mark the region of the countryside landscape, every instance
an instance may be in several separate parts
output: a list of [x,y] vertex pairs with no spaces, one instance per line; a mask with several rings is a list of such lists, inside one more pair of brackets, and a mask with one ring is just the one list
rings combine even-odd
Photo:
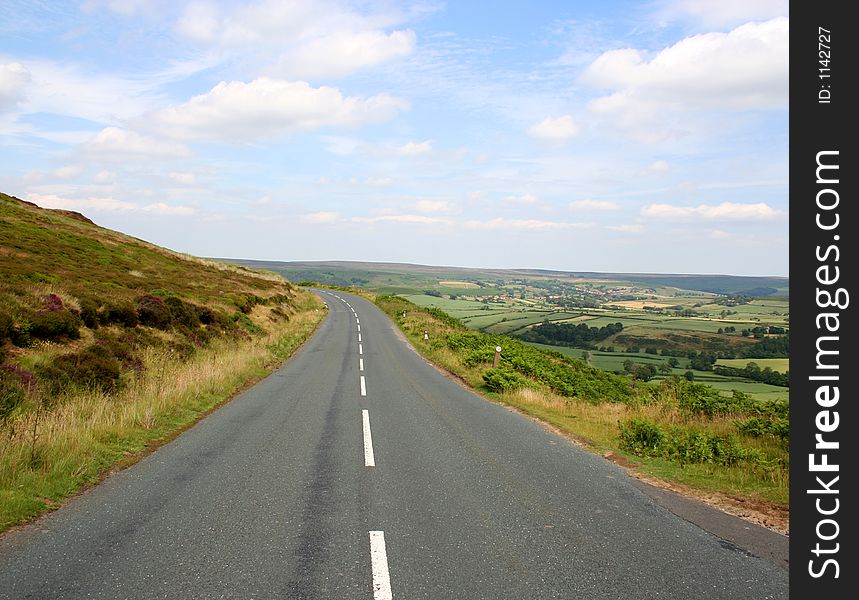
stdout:
[[[788,262],[788,55],[790,20],[787,0],[643,0],[514,2],[407,0],[9,0],[0,9],[0,598],[74,599],[521,600],[784,600],[793,589],[794,567],[808,561],[794,550],[797,458],[801,359],[791,356],[791,324],[807,323]],[[818,522],[817,538],[841,543],[838,518]],[[838,428],[838,412],[823,410],[814,422],[819,431]],[[836,273],[841,249],[833,244],[819,261]]]

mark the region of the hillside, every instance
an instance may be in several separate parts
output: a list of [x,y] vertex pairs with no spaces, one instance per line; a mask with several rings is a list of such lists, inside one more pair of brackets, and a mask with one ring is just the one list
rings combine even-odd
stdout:
[[28,517],[98,477],[107,466],[188,424],[239,388],[264,374],[302,342],[320,320],[322,303],[278,275],[184,255],[100,226],[78,213],[45,209],[0,193],[0,507],[0,528]]
[[357,285],[363,288],[384,293],[400,293],[405,291],[393,288],[416,288],[433,287],[445,280],[479,281],[484,285],[499,281],[565,281],[586,280],[608,282],[624,282],[720,294],[743,294],[751,296],[787,295],[789,286],[788,277],[690,274],[605,273],[586,271],[563,271],[540,269],[504,269],[419,265],[415,264],[347,261],[270,261],[236,260],[234,262],[257,268],[263,268],[280,273],[294,281],[309,280],[331,285]]

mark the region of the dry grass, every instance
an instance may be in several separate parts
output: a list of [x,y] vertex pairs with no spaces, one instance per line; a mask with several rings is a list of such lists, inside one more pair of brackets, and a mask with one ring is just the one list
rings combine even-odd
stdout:
[[144,371],[130,379],[120,391],[110,394],[94,391],[81,391],[53,400],[51,408],[32,406],[0,432],[0,530],[24,521],[71,495],[83,485],[97,481],[107,468],[191,423],[239,389],[264,375],[289,355],[307,338],[324,315],[317,300],[309,294],[302,293],[301,302],[289,321],[270,321],[262,310],[252,316],[265,327],[267,333],[238,342],[219,338],[196,352],[185,362],[177,362],[168,350],[149,348],[143,352]]

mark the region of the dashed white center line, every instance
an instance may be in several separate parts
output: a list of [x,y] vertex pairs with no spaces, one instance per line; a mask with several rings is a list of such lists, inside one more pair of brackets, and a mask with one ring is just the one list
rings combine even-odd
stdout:
[[360,359],[359,360],[359,369],[360,371],[364,371],[364,362],[362,358]]
[[362,355],[363,353],[362,343],[361,345],[359,342],[359,355]]
[[361,375],[363,376],[360,376],[360,380],[361,396],[366,396],[366,389],[365,376]]
[[375,465],[374,455],[372,443],[372,438],[369,420],[369,415],[368,410],[362,410],[363,433],[365,466],[370,467],[374,467]]
[[358,333],[358,341],[361,342],[362,340],[362,338],[361,333]]
[[361,332],[359,331],[361,331],[360,324],[358,324],[357,327],[357,331]]
[[384,535],[384,531],[369,531],[373,584],[373,592],[374,600],[392,600],[392,594]]
[[360,321],[357,317],[356,315],[356,324],[359,324],[360,322]]

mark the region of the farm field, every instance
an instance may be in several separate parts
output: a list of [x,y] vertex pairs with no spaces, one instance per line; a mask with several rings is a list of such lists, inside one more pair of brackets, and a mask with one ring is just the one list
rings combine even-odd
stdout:
[[737,368],[745,368],[749,362],[754,362],[762,369],[769,367],[774,371],[781,373],[785,373],[789,371],[789,358],[745,358],[741,359],[719,359],[716,364],[723,366]]
[[[679,364],[678,368],[674,368],[667,376],[684,376],[687,370],[693,371],[695,382],[706,383],[728,395],[733,389],[746,393],[759,400],[769,400],[789,397],[789,392],[786,388],[753,381],[742,378],[728,377],[701,370],[689,369],[689,358],[678,358]],[[643,364],[651,364],[658,367],[662,364],[667,364],[668,357],[659,356],[643,353],[609,352],[590,351],[590,359],[587,364],[602,370],[614,372],[623,371],[623,363],[628,360]],[[528,344],[542,349],[555,351],[568,356],[582,359],[586,350],[561,346],[548,345],[528,342]],[[744,363],[748,362],[764,362],[768,359],[737,359]],[[659,374],[653,380],[661,379],[666,376]],[[788,359],[769,359],[775,361]]]

